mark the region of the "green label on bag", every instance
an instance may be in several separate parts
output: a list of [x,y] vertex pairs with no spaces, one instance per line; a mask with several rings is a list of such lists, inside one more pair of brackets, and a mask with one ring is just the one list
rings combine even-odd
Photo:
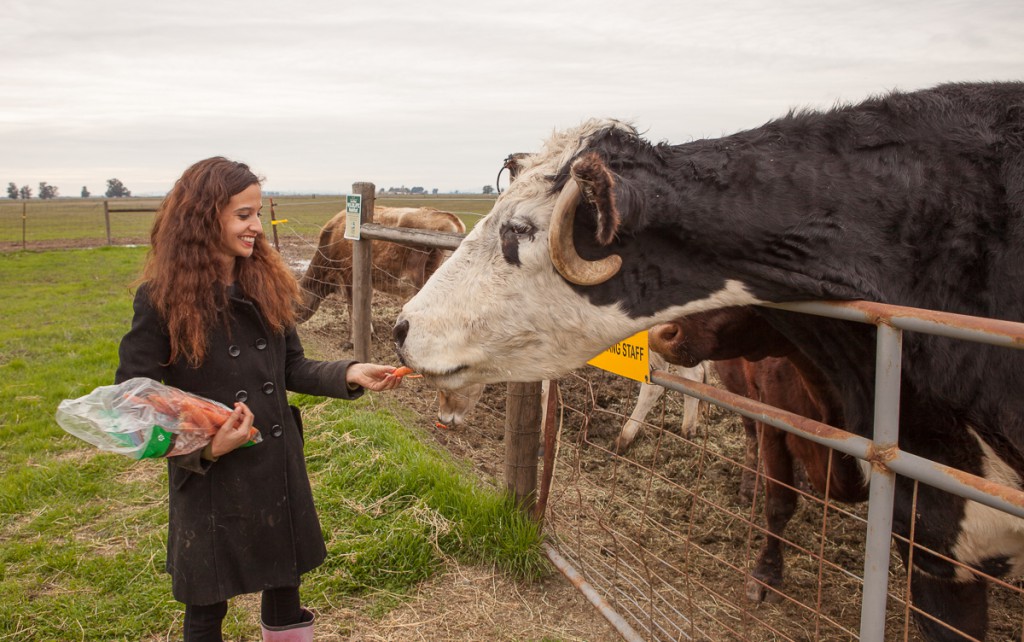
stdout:
[[160,426],[154,425],[151,435],[144,449],[138,458],[158,458],[164,456],[171,448],[174,442],[174,438],[172,434],[164,429]]

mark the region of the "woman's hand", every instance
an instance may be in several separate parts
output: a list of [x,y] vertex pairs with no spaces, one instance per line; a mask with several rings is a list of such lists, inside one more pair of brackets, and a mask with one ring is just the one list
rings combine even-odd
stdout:
[[364,363],[356,363],[349,366],[346,372],[346,382],[351,385],[358,385],[370,390],[381,391],[395,389],[401,382],[401,377],[393,375],[396,367],[384,365]]
[[232,413],[224,423],[216,432],[210,444],[211,454],[215,457],[219,457],[238,448],[248,442],[250,433],[254,419],[254,415],[244,403],[236,402]]

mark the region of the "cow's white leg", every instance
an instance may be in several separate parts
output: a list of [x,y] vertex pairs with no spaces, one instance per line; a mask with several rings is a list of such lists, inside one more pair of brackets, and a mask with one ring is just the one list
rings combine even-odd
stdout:
[[627,450],[636,436],[650,411],[664,392],[664,388],[657,385],[643,383],[641,386],[636,405],[630,417],[625,423],[619,435],[614,442],[614,451],[621,454]]
[[[637,401],[629,419],[624,424],[613,445],[615,453],[623,453],[628,449],[639,432],[647,416],[665,390],[661,385],[642,383]],[[683,377],[704,382],[708,382],[708,374],[704,362],[691,368],[670,364],[658,353],[650,352],[650,368],[668,371]],[[684,395],[684,414],[681,427],[681,435],[688,437],[695,434],[700,418],[701,401],[695,397]]]
[[[681,428],[681,434],[686,437],[693,436],[696,432],[700,417],[700,412],[703,402],[698,398],[688,395],[684,395],[684,413]],[[707,370],[703,362],[694,367],[688,368],[669,364],[668,368],[683,377],[706,383],[708,381]]]

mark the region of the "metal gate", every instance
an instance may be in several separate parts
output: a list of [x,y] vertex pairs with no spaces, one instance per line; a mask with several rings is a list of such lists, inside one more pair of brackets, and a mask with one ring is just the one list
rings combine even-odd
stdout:
[[[866,509],[848,508],[802,491],[804,498],[817,503],[821,527],[818,539],[800,540],[806,533],[787,535],[785,542],[793,557],[808,558],[801,575],[787,577],[787,587],[793,583],[815,584],[800,597],[783,590],[776,596],[781,606],[753,604],[744,595],[756,541],[767,536],[754,508],[737,508],[709,498],[709,489],[730,475],[708,476],[717,468],[743,468],[737,459],[715,452],[715,440],[696,440],[676,435],[671,428],[650,423],[655,442],[646,459],[619,456],[592,434],[600,404],[567,412],[585,425],[563,432],[556,482],[547,525],[558,551],[597,595],[612,605],[614,623],[626,639],[710,639],[874,640],[917,639],[909,616],[916,608],[907,597],[908,576],[891,550],[895,475],[901,475],[1017,517],[1024,517],[1024,492],[922,458],[897,447],[903,331],[921,332],[1016,349],[1024,348],[1024,325],[866,302],[818,302],[768,306],[877,326],[874,429],[872,440],[704,384],[655,370],[651,382],[699,398],[870,463],[870,496]],[[1003,592],[991,600],[994,617],[990,639],[1021,639],[1021,588],[969,569]],[[830,560],[829,536],[844,528],[858,533],[851,539],[862,542],[862,561],[857,569],[844,552]],[[588,481],[589,470],[602,467],[586,451],[603,450],[615,469]],[[688,459],[691,470],[676,474],[680,458]],[[707,573],[703,559],[713,559],[718,571]],[[731,549],[723,545],[725,539],[747,544]],[[673,498],[683,510],[672,512]]]

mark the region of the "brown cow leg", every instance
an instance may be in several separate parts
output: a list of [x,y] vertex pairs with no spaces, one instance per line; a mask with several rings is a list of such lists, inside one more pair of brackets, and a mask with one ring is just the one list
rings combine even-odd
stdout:
[[741,472],[739,495],[740,499],[747,503],[752,503],[756,492],[758,457],[758,441],[756,425],[754,420],[744,416],[742,420],[745,436],[744,467]]
[[746,597],[753,602],[778,602],[782,596],[766,587],[781,588],[783,581],[784,555],[781,537],[796,508],[798,494],[793,488],[793,460],[785,444],[785,433],[773,427],[760,424],[760,455],[765,468],[766,483],[765,516],[769,533],[746,586]]

